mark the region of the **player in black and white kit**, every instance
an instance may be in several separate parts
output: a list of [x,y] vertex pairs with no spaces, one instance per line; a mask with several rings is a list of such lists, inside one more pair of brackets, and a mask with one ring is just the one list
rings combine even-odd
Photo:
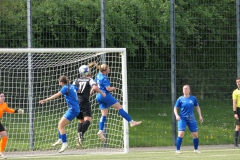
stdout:
[[[77,118],[79,120],[78,127],[77,132],[78,130],[78,143],[81,147],[82,146],[84,138],[84,134],[87,130],[91,123],[92,119],[92,113],[90,99],[89,101],[91,93],[90,92],[94,91],[98,92],[104,97],[106,96],[104,92],[101,91],[98,87],[96,83],[91,77],[91,75],[89,67],[86,65],[84,65],[79,68],[79,71],[82,76],[81,78],[77,78],[72,84],[79,88],[77,94],[80,107],[80,112]],[[84,66],[84,71],[80,68],[83,68]]]

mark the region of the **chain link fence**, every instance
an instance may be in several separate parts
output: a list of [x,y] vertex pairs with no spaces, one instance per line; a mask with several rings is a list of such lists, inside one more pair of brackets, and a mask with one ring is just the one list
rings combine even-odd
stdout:
[[[232,114],[232,106],[231,97],[232,91],[236,88],[235,81],[237,77],[237,34],[236,13],[236,0],[230,0],[192,0],[188,1],[178,0],[175,4],[175,26],[176,68],[176,97],[182,96],[182,85],[190,84],[192,94],[198,98],[205,122],[199,126],[200,132],[201,144],[233,143],[234,120]],[[172,133],[172,102],[171,98],[172,94],[171,88],[172,84],[171,75],[171,37],[170,32],[171,28],[170,21],[170,0],[105,0],[106,10],[106,48],[127,48],[129,112],[137,119],[144,119],[143,128],[139,130],[129,130],[136,135],[130,134],[130,146],[171,145]],[[32,5],[32,43],[34,48],[101,48],[101,4],[99,0],[57,0],[33,0]],[[0,48],[28,48],[27,25],[27,0],[0,0]],[[191,140],[187,140],[182,144],[191,144]],[[216,134],[214,130],[222,133]],[[219,142],[222,134],[223,140]],[[165,143],[164,139],[169,139]]]

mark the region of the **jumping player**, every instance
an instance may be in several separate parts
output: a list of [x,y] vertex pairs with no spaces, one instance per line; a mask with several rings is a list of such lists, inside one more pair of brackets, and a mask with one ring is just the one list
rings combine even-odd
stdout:
[[84,138],[84,134],[88,129],[91,123],[92,119],[92,113],[90,99],[89,101],[91,92],[95,91],[98,92],[104,97],[107,95],[99,89],[96,83],[91,77],[91,73],[89,67],[86,65],[81,65],[83,66],[79,67],[79,72],[82,77],[81,78],[77,78],[73,83],[73,85],[74,85],[79,89],[77,93],[78,97],[78,99],[81,110],[77,118],[79,120],[77,132],[78,132],[78,143],[81,147],[82,146]]
[[111,92],[117,89],[116,88],[110,86],[110,82],[107,76],[107,75],[110,71],[110,70],[109,66],[105,64],[99,65],[98,65],[94,62],[93,62],[89,64],[89,66],[90,68],[94,66],[100,71],[96,77],[95,80],[95,83],[96,81],[100,90],[106,94],[106,97],[104,97],[100,94],[98,93],[96,97],[96,99],[99,104],[99,105],[102,115],[99,122],[99,131],[97,134],[102,141],[105,142],[106,140],[106,139],[103,133],[104,124],[106,120],[108,114],[108,110],[111,106],[116,109],[117,109],[120,115],[129,122],[131,127],[137,126],[138,125],[142,123],[142,121],[133,121],[129,114],[124,110],[123,109],[119,102],[114,98],[110,92]]

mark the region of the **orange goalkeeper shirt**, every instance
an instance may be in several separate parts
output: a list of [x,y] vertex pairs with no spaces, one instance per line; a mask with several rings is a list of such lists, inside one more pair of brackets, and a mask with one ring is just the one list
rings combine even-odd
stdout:
[[13,114],[14,112],[15,114],[15,110],[8,107],[7,103],[3,102],[5,103],[0,104],[0,118],[2,118],[4,112],[11,113]]

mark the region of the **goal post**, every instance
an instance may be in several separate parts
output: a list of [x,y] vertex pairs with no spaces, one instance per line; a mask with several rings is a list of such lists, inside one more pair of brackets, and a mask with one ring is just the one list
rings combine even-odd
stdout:
[[[61,146],[55,147],[50,146],[58,139],[57,132],[57,126],[58,122],[67,109],[66,103],[63,97],[52,100],[43,105],[39,104],[39,100],[46,98],[56,93],[60,90],[58,79],[61,75],[66,75],[72,83],[77,78],[81,77],[78,70],[80,66],[94,61],[98,63],[105,62],[110,68],[110,72],[108,76],[111,82],[111,85],[117,88],[113,94],[122,105],[124,110],[128,112],[127,81],[127,67],[126,48],[0,48],[0,55],[1,60],[0,71],[0,76],[1,90],[5,95],[5,102],[12,108],[22,108],[26,111],[24,115],[13,114],[3,114],[2,123],[8,133],[9,139],[5,152],[8,157],[14,156],[50,155],[58,154],[58,151]],[[66,128],[69,147],[63,154],[103,153],[129,153],[129,133],[128,122],[120,116],[116,110],[110,107],[107,123],[107,144],[103,144],[97,135],[98,129],[98,123],[101,116],[101,112],[95,98],[96,93],[90,97],[92,112],[92,122],[88,130],[85,134],[83,148],[78,148],[76,145],[77,130],[78,122],[75,118]],[[91,70],[93,80],[99,71],[94,66]],[[102,57],[106,58],[103,61]]]

